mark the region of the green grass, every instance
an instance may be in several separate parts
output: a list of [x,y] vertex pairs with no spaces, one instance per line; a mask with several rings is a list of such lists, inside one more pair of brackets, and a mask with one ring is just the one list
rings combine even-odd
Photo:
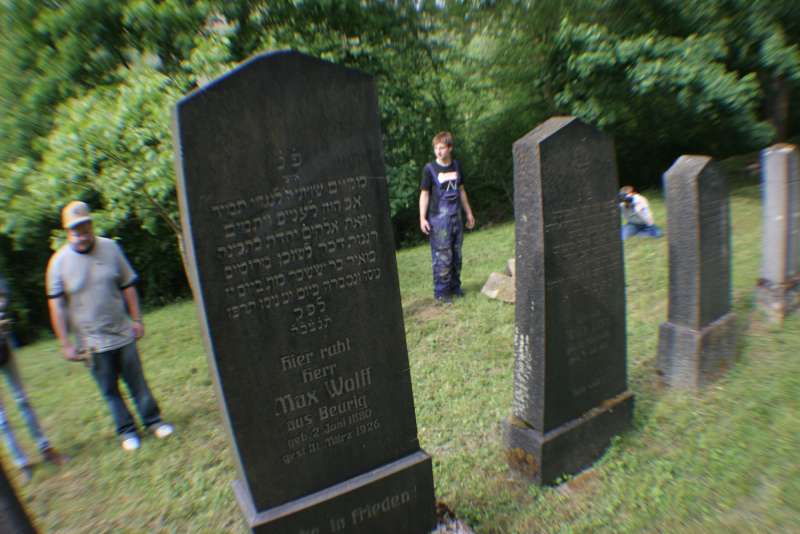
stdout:
[[[435,307],[432,300],[429,250],[424,245],[397,254],[421,446],[433,456],[437,495],[479,533],[576,532],[791,532],[800,524],[800,402],[800,316],[789,319],[781,330],[764,325],[754,311],[752,293],[759,271],[761,218],[759,188],[752,178],[742,173],[731,193],[733,228],[733,306],[740,324],[739,360],[723,379],[698,395],[659,386],[654,371],[658,325],[667,318],[667,240],[634,239],[625,244],[628,323],[629,385],[637,397],[634,428],[618,438],[594,469],[558,488],[535,488],[515,480],[504,463],[499,422],[511,413],[514,306],[483,298],[478,292],[490,271],[502,271],[514,248],[513,224],[487,227],[466,236],[463,279],[468,296],[451,307]],[[146,314],[147,335],[140,345],[146,372],[167,419],[176,424],[177,434],[162,443],[149,437],[134,455],[118,448],[107,411],[87,370],[62,360],[53,341],[37,343],[18,352],[26,385],[53,443],[74,458],[66,468],[38,467],[33,482],[18,491],[43,532],[242,532],[246,530],[229,484],[236,476],[209,375],[193,304],[187,301]],[[665,222],[664,206],[658,192],[647,192],[658,221]],[[27,450],[34,449],[11,405],[13,423]]]

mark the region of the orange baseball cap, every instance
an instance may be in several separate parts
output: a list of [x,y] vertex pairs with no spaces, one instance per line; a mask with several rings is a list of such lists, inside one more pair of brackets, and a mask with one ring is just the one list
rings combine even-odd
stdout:
[[70,229],[85,222],[92,220],[88,206],[85,202],[79,201],[72,201],[64,207],[61,214],[62,220],[62,225],[64,229]]

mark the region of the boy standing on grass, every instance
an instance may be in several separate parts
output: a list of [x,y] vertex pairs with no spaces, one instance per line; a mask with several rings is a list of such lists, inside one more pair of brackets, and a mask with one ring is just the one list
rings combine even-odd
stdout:
[[421,231],[430,237],[434,291],[436,302],[451,303],[453,297],[463,297],[460,278],[462,259],[461,250],[463,238],[462,210],[466,217],[466,228],[471,229],[475,227],[475,221],[464,186],[464,179],[457,161],[452,158],[453,138],[451,133],[444,131],[434,137],[432,142],[436,160],[425,165],[420,188],[419,210]]

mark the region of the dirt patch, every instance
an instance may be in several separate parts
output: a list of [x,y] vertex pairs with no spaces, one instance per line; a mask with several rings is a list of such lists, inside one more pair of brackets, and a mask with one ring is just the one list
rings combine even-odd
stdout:
[[425,321],[437,319],[440,315],[444,306],[438,303],[432,298],[423,298],[412,301],[404,307],[404,313],[405,317],[423,322]]
[[557,488],[560,493],[566,496],[571,496],[577,494],[584,493],[592,491],[593,487],[598,483],[598,473],[593,469],[585,470],[577,476],[562,484]]

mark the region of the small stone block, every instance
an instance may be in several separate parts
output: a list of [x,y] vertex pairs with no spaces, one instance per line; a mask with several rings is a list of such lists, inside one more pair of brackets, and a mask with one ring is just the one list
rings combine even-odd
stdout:
[[514,279],[501,273],[493,272],[483,287],[481,292],[489,298],[501,300],[505,302],[513,303],[515,299],[515,294]]

